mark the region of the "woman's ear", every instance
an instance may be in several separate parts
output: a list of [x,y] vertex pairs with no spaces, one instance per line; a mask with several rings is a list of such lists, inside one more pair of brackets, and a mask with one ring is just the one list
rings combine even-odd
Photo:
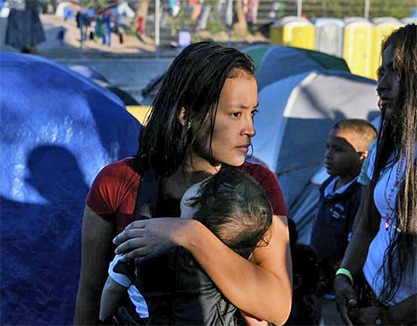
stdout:
[[186,111],[184,107],[183,106],[180,110],[179,116],[178,117],[179,121],[184,128],[185,126],[188,130],[191,126],[191,121],[186,122]]

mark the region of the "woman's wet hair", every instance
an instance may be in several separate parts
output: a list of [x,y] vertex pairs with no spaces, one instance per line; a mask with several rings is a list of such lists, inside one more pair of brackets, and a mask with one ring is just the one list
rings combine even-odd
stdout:
[[191,199],[191,205],[199,207],[193,218],[200,221],[228,246],[243,257],[248,258],[255,248],[268,243],[268,239],[265,238],[265,234],[272,224],[272,218],[273,212],[267,196],[262,188],[257,181],[237,168],[223,164],[219,172],[202,183],[197,196]]
[[[209,41],[205,41],[190,45],[181,52],[174,60],[165,76],[160,89],[152,104],[152,110],[140,135],[140,143],[137,158],[142,160],[145,156],[149,166],[154,169],[161,176],[168,176],[175,172],[182,164],[195,145],[203,146],[211,142],[218,102],[224,84],[227,78],[235,78],[241,76],[254,76],[254,63],[250,57],[236,49]],[[208,128],[203,139],[198,134],[199,130],[208,124]]]
[[411,24],[400,28],[391,34],[384,42],[382,46],[382,53],[391,45],[395,52],[393,68],[400,81],[400,100],[396,103],[393,117],[386,117],[383,110],[373,176],[369,189],[369,195],[373,194],[377,182],[383,172],[404,157],[406,161],[406,168],[404,177],[401,181],[395,207],[391,207],[396,213],[398,223],[396,228],[402,232],[393,232],[390,244],[384,255],[384,265],[378,273],[383,273],[384,285],[380,296],[382,302],[387,303],[392,299],[398,290],[404,275],[416,268],[415,264],[417,232],[417,181],[415,155],[417,120],[417,25]]

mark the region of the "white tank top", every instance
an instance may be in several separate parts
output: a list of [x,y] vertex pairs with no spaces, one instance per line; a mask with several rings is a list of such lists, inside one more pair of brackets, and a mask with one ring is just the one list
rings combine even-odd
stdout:
[[[381,216],[381,220],[378,233],[372,241],[369,248],[368,255],[363,268],[364,276],[378,298],[383,288],[384,276],[383,272],[377,273],[383,264],[384,254],[390,243],[390,239],[398,232],[394,211],[398,191],[397,178],[403,176],[405,171],[405,159],[404,157],[400,167],[399,161],[395,163],[392,167],[384,171],[374,190],[374,199],[375,205]],[[409,270],[403,277],[399,288],[392,300],[387,304],[394,305],[402,301],[417,292],[417,257],[415,257],[415,266],[414,270]],[[371,155],[368,176],[371,180],[374,169],[374,163],[377,150],[374,150]]]

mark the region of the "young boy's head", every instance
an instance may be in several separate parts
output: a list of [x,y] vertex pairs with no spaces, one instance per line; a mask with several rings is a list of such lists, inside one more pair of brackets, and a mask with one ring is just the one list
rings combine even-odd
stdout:
[[374,126],[366,120],[358,119],[346,119],[338,122],[331,130],[327,139],[325,155],[325,163],[327,171],[330,175],[348,178],[355,178],[360,172],[361,167],[364,160],[368,154],[368,147],[373,140],[377,137],[377,132]]
[[222,165],[221,170],[215,175],[202,182],[191,187],[184,195],[181,204],[181,217],[187,218],[193,218],[200,221],[208,228],[223,242],[232,249],[243,257],[248,258],[253,251],[264,238],[266,232],[270,227],[272,223],[272,209],[267,196],[262,188],[253,178],[236,168],[225,165]]

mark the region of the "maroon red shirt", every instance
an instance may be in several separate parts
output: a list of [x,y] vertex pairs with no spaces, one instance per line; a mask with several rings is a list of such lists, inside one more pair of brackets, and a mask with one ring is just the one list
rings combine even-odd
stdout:
[[[110,164],[103,168],[97,176],[87,196],[86,203],[95,213],[107,220],[116,224],[116,234],[120,233],[125,227],[133,221],[133,213],[137,198],[140,176],[133,170],[133,158],[127,158]],[[275,215],[288,215],[282,190],[274,173],[264,166],[259,164],[245,162],[240,168],[258,181],[265,191],[269,199]],[[162,196],[162,205],[170,208],[171,215],[166,217],[180,217],[180,212],[179,208],[180,200],[171,198],[167,196]]]

